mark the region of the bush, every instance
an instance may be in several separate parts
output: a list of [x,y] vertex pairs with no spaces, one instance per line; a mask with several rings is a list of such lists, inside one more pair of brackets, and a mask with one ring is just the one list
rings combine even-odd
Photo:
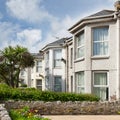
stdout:
[[62,101],[99,101],[99,98],[97,96],[90,94],[83,94],[67,93],[60,92],[45,91],[41,91],[37,89],[33,88],[14,88],[14,89],[4,84],[0,84],[0,100],[10,100],[8,99],[17,100],[29,100],[33,101],[37,100],[46,101],[59,101],[57,100]]
[[11,110],[10,109],[10,113],[9,113],[11,118],[13,119],[11,120],[50,120],[46,118],[43,118],[37,114],[37,110],[31,109],[28,107],[24,107],[23,109]]

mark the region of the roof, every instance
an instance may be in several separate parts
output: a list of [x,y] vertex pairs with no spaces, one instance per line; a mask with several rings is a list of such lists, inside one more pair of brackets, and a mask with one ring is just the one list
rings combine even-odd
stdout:
[[70,31],[71,30],[79,24],[86,20],[95,19],[101,18],[105,17],[114,16],[114,12],[116,11],[110,10],[102,10],[98,12],[84,18],[79,21],[70,28],[68,30]]
[[65,38],[61,38],[63,39],[60,39],[51,43],[47,44],[47,46],[54,46],[63,44],[65,40]]
[[32,55],[37,59],[43,59],[43,54],[41,53],[31,53],[31,55]]
[[85,18],[88,18],[101,16],[105,16],[113,14],[115,11],[111,10],[104,10],[100,11]]
[[47,44],[43,49],[42,47],[42,50],[46,48],[47,47],[51,47],[55,46],[53,47],[57,46],[61,46],[65,43],[66,39],[67,38],[63,38],[61,39],[60,39],[51,43]]

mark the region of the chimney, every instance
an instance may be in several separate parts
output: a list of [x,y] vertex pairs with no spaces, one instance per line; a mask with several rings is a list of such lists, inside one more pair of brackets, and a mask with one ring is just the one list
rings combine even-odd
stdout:
[[114,5],[116,10],[116,11],[120,11],[120,0],[117,0]]

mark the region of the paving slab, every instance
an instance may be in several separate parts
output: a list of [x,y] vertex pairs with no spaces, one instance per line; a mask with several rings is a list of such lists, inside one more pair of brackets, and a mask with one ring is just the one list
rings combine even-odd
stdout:
[[45,115],[47,116],[43,116],[52,120],[120,120],[120,115],[53,115],[55,116],[51,115]]

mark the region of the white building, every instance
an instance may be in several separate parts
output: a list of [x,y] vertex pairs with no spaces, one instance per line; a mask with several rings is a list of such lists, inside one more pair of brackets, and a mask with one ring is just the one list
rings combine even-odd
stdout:
[[44,70],[45,80],[45,86],[46,90],[56,91],[58,92],[65,91],[66,82],[65,75],[66,74],[65,71],[65,56],[66,58],[65,53],[65,49],[64,45],[65,39],[66,38],[61,39],[46,45],[42,50],[44,54],[44,58],[45,66]]
[[74,86],[73,91],[79,93],[92,93],[98,95],[102,100],[119,99],[120,97],[120,14],[119,9],[120,5],[120,1],[119,0],[115,6],[116,6],[118,11],[108,10],[103,10],[94,14],[84,18],[79,21],[69,29],[69,32],[73,34],[73,43],[74,59],[73,70],[74,68],[73,80]]
[[39,52],[41,53],[34,53],[33,55],[35,58],[35,65],[32,69],[31,67],[31,87],[33,87],[41,90],[45,90],[45,86],[44,75],[44,62],[43,53]]
[[41,53],[35,53],[33,54],[32,52],[33,57],[34,55],[35,61],[34,60],[35,64],[33,68],[27,68],[21,71],[20,76],[21,85],[27,84],[26,85],[28,86],[26,87],[31,87],[36,88],[41,90],[45,90],[45,87],[44,82],[45,84],[44,77],[44,68],[43,64],[44,66],[43,54]]

